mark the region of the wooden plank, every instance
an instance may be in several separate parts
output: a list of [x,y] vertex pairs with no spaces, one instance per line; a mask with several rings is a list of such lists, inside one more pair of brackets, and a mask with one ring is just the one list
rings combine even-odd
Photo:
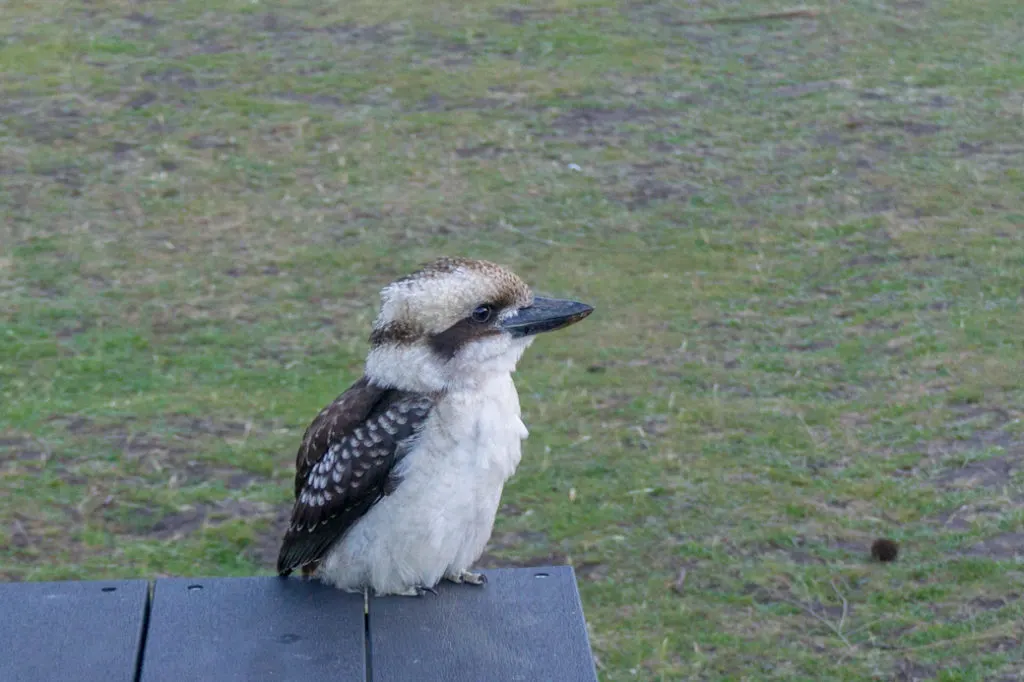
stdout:
[[141,673],[141,682],[253,682],[259,680],[306,682],[317,680],[366,682],[364,597],[343,592],[312,581],[266,577],[262,578],[163,579],[156,582]]
[[373,682],[479,681],[496,682],[595,682],[597,678],[574,574],[570,566],[519,569],[495,569],[483,571],[489,580],[483,587],[442,583],[436,595],[427,594],[420,598],[402,597],[371,598],[369,611],[370,655]]
[[148,582],[140,580],[126,581],[52,582],[0,584],[0,680],[7,682],[41,682],[74,680],[78,682],[130,682],[134,680],[142,640],[148,594]]

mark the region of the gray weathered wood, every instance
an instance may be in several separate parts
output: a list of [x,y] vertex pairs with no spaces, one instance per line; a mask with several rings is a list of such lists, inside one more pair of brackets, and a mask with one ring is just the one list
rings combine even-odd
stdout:
[[493,682],[593,682],[597,679],[576,584],[571,566],[526,569],[496,569],[484,571],[489,583],[482,587],[441,583],[437,595],[428,594],[420,598],[397,597],[371,598],[369,613],[372,682],[486,681]]
[[71,679],[77,682],[130,682],[134,680],[143,631],[148,585],[145,580],[125,581],[52,582],[0,584],[0,679],[4,682],[63,682]]
[[141,682],[253,682],[266,680],[304,682],[315,680],[364,682],[366,678],[364,600],[362,595],[345,593],[313,581],[268,577],[264,578],[192,579],[163,579],[156,581],[141,674]]

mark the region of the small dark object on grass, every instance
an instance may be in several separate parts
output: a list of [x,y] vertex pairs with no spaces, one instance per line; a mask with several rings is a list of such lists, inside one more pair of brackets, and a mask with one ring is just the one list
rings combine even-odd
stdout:
[[897,542],[893,540],[883,538],[879,538],[874,541],[871,547],[871,554],[873,558],[881,562],[891,562],[896,560],[899,550],[899,546]]

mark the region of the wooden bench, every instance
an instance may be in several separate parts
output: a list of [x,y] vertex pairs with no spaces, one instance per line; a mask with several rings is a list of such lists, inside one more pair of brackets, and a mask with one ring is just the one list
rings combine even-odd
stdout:
[[483,588],[443,583],[435,596],[370,598],[367,606],[362,595],[341,592],[314,581],[271,577],[103,581],[0,584],[0,679],[4,682],[189,682],[193,681],[398,682],[593,682],[597,679],[572,567],[559,567],[485,570],[489,581]]

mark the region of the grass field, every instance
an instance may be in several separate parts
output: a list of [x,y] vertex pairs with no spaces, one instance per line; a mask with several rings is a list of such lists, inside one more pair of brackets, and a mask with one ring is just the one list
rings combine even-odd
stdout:
[[[519,6],[493,0],[418,3],[405,0],[225,0],[48,2],[1,0],[0,22],[0,578],[7,580],[270,573],[287,508],[294,451],[309,419],[359,375],[380,286],[441,254],[483,257],[509,264],[543,293],[578,297],[598,308],[586,322],[535,343],[517,376],[530,435],[519,473],[507,489],[486,565],[574,564],[602,680],[1019,680],[1024,673],[1024,313],[1024,17],[1019,0],[825,0],[813,16],[722,22],[788,6],[752,0],[562,0]],[[871,562],[868,547],[881,535],[902,543],[896,563]]]

